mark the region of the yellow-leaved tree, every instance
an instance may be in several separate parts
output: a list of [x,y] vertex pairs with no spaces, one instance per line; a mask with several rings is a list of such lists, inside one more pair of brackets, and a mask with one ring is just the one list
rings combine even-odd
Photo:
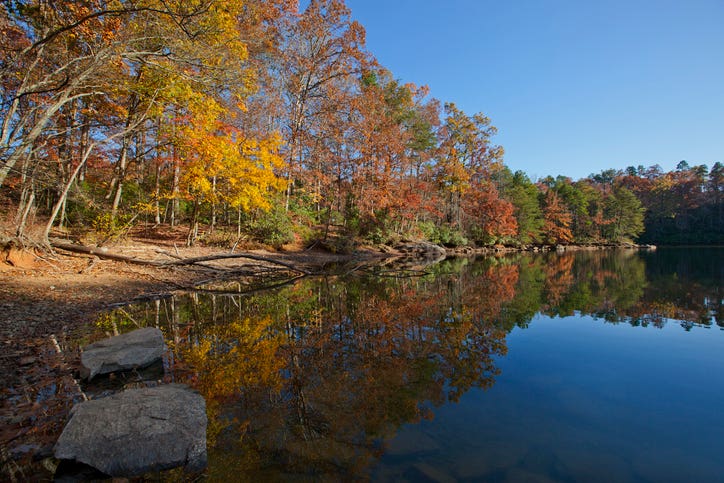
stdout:
[[285,163],[280,154],[282,139],[277,132],[263,139],[240,139],[236,145],[237,149],[234,156],[226,156],[222,163],[222,178],[224,182],[221,186],[221,199],[230,206],[236,209],[239,216],[237,225],[239,231],[241,226],[241,212],[258,208],[266,210],[270,208],[270,194],[284,189],[287,181],[277,176]]
[[184,160],[184,168],[181,180],[181,194],[193,204],[190,227],[187,244],[193,244],[198,235],[199,216],[202,208],[208,207],[211,211],[211,225],[215,223],[216,207],[220,202],[238,210],[240,220],[242,211],[257,209],[268,209],[270,205],[269,198],[272,193],[283,189],[285,181],[277,175],[284,162],[280,155],[281,137],[275,133],[261,139],[247,138],[243,132],[222,118],[223,113],[229,113],[214,99],[205,95],[199,95],[192,99],[188,107],[188,119],[179,129],[178,141]]
[[[281,139],[276,133],[251,134],[240,128],[240,114],[246,110],[245,102],[257,89],[255,67],[248,61],[248,50],[241,34],[245,2],[222,2],[212,1],[205,13],[186,26],[190,39],[182,38],[175,44],[174,55],[187,61],[174,63],[162,56],[145,65],[144,86],[154,86],[157,109],[150,112],[158,124],[158,152],[167,162],[173,173],[170,189],[162,194],[157,180],[155,200],[165,197],[173,201],[170,213],[172,226],[182,200],[186,201],[190,216],[190,226],[186,244],[192,245],[197,238],[200,219],[207,214],[214,227],[218,204],[243,210],[269,207],[268,196],[283,186],[276,173],[283,163],[278,154]],[[153,27],[162,31],[169,25],[157,22]],[[159,165],[156,178],[161,179]],[[155,218],[160,219],[158,205]]]

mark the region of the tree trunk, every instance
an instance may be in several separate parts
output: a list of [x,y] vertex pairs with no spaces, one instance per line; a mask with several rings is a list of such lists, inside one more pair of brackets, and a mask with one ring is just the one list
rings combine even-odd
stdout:
[[170,218],[170,224],[173,228],[176,224],[176,215],[179,209],[179,198],[180,166],[179,166],[174,153],[173,170],[172,194],[172,198]]
[[216,195],[216,184],[217,180],[216,176],[212,176],[212,192],[211,215],[211,220],[210,233],[213,233],[215,228],[217,215],[216,202],[215,203]]
[[24,163],[21,173],[21,183],[22,189],[20,198],[15,218],[16,229],[20,230],[19,226],[23,217],[23,212],[25,211],[25,207],[32,194],[32,198],[34,198],[34,185],[32,175],[28,175],[28,167],[29,163]]
[[16,235],[18,238],[23,236],[28,216],[31,210],[34,203],[35,197],[35,191],[32,185],[30,189],[30,194],[28,198],[25,202],[24,208],[17,223]]
[[83,154],[80,162],[68,179],[62,192],[53,209],[50,217],[43,233],[43,240],[47,243],[50,231],[59,212],[64,205],[67,198],[67,195],[72,185],[78,174],[87,160],[95,144],[91,143]]
[[119,157],[116,168],[116,175],[112,183],[112,187],[108,197],[109,198],[111,193],[114,193],[111,214],[111,219],[116,220],[118,210],[121,200],[123,187],[123,183],[125,176],[127,164],[127,151],[128,151],[126,138],[124,137]]
[[[61,205],[60,209],[58,227],[62,230],[65,226],[66,219],[67,197],[67,193],[61,196]],[[68,189],[72,185],[72,181],[68,183]]]
[[160,210],[160,186],[161,168],[161,164],[157,162],[156,167],[156,172],[154,192],[154,198],[155,224],[158,225],[161,223]]
[[197,238],[198,234],[198,218],[199,204],[198,200],[195,200],[194,203],[192,215],[190,222],[189,229],[186,246],[189,247],[193,246]]

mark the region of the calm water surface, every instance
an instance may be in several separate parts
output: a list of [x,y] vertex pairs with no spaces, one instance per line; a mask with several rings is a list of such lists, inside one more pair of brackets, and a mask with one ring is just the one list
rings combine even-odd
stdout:
[[609,251],[449,260],[426,269],[341,269],[341,275],[304,279],[270,290],[239,294],[250,289],[237,283],[206,287],[205,291],[121,309],[98,319],[97,333],[154,324],[162,328],[173,351],[168,363],[170,379],[192,383],[206,398],[209,417],[209,480],[337,481],[341,479],[391,481],[724,481],[724,370],[723,249],[661,249],[655,252]]

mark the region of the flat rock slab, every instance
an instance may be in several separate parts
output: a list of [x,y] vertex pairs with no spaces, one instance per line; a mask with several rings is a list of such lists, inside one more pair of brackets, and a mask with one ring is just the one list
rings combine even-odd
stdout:
[[206,434],[207,420],[205,402],[201,395],[182,384],[169,384],[151,388],[135,389],[122,392],[106,398],[84,402],[72,407],[70,418],[54,448],[55,457],[62,460],[71,460],[86,464],[110,476],[128,477],[182,466],[191,471],[202,470],[206,465]]
[[162,332],[158,328],[147,327],[96,342],[87,346],[81,354],[81,376],[89,380],[99,374],[105,374],[113,372],[146,367],[161,359],[166,349]]

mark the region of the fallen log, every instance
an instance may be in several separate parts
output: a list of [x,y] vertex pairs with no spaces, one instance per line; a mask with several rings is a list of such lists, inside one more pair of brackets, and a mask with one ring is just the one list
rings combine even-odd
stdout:
[[99,258],[120,261],[128,263],[140,265],[163,266],[163,262],[152,260],[144,260],[117,254],[110,253],[104,248],[97,248],[55,241],[51,241],[50,243],[53,248],[59,249],[76,253],[79,253],[96,256]]
[[54,241],[51,243],[52,247],[63,250],[78,253],[96,256],[100,258],[126,262],[132,264],[161,267],[185,266],[197,264],[201,265],[205,262],[229,259],[250,259],[280,266],[308,276],[310,272],[306,270],[288,263],[257,255],[238,253],[229,253],[187,258],[179,258],[169,261],[147,260],[110,253],[105,249]]

